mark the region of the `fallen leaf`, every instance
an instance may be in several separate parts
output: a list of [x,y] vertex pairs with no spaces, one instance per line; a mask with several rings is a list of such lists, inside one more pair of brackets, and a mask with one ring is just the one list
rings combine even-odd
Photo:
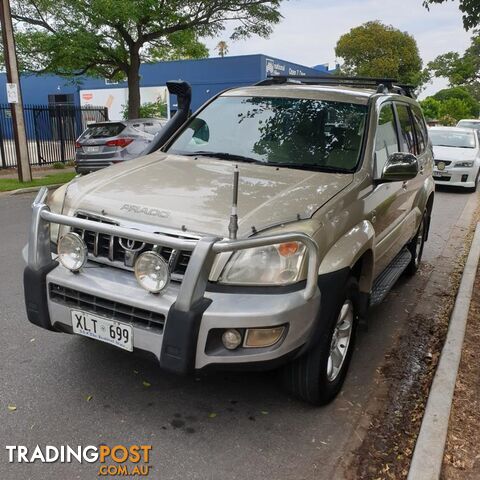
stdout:
[[35,340],[35,338],[33,338],[29,340],[31,341],[29,342],[34,342]]
[[151,387],[151,383],[148,383],[150,382],[144,380],[143,382],[143,386],[147,388],[150,387]]
[[261,411],[261,414],[263,415],[267,415],[270,413],[267,411]]
[[138,374],[140,372],[137,370],[133,370],[134,375],[135,374]]
[[87,397],[86,395],[86,401],[89,402],[93,399],[93,396],[92,395],[88,395]]
[[214,418],[217,417],[217,413],[209,413],[208,417],[210,418]]
[[7,406],[8,410],[12,412],[17,410],[17,409],[16,405],[12,404],[10,404]]

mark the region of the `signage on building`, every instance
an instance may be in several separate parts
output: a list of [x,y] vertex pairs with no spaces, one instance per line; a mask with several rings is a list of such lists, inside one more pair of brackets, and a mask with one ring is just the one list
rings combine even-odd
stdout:
[[287,66],[286,63],[271,59],[267,58],[266,61],[266,72],[267,76],[280,75],[305,76],[307,75],[302,69],[295,66]]

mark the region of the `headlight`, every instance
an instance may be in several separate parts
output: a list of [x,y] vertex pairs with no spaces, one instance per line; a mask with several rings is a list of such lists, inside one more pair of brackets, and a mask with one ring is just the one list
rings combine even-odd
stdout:
[[86,264],[88,253],[88,249],[82,238],[77,234],[73,232],[69,232],[61,238],[58,244],[58,258],[62,265],[73,272],[77,272]]
[[465,161],[461,162],[456,162],[454,166],[460,168],[468,168],[473,167],[474,163],[473,161]]
[[300,276],[302,263],[305,252],[305,246],[297,241],[267,246],[241,250],[233,254],[223,271],[219,279],[219,283],[227,284],[246,285],[285,285],[292,284],[298,281]]
[[167,287],[170,281],[170,274],[168,265],[162,256],[157,253],[152,251],[148,251],[141,254],[138,258],[135,264],[135,275],[140,285],[146,290],[152,293],[159,293]]

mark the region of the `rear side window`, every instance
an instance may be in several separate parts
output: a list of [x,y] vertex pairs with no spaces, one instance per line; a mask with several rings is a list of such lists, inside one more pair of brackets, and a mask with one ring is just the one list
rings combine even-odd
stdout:
[[126,127],[121,123],[109,123],[107,124],[91,124],[83,134],[80,138],[80,140],[97,139],[111,137],[119,135]]
[[410,153],[415,155],[417,152],[415,141],[414,129],[411,116],[409,107],[403,104],[396,104],[401,136],[400,141],[401,151]]
[[413,107],[412,110],[413,117],[416,135],[418,147],[418,154],[422,154],[426,150],[428,142],[428,136],[427,129],[421,110],[417,107]]
[[379,117],[376,134],[375,149],[375,163],[376,177],[380,177],[388,157],[399,150],[398,145],[398,138],[393,108],[392,104],[386,104],[382,106]]

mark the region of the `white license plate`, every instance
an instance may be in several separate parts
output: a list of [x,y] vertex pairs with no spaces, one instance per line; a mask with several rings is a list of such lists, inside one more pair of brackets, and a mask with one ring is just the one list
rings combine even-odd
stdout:
[[87,147],[83,147],[86,153],[96,153],[100,151],[100,147],[98,146],[85,146]]
[[118,347],[129,351],[133,351],[133,330],[132,326],[85,312],[77,310],[71,310],[72,325],[74,333],[89,337]]
[[449,175],[443,174],[440,172],[435,172],[434,170],[433,175],[433,177],[436,178],[441,178],[445,176],[445,177]]

